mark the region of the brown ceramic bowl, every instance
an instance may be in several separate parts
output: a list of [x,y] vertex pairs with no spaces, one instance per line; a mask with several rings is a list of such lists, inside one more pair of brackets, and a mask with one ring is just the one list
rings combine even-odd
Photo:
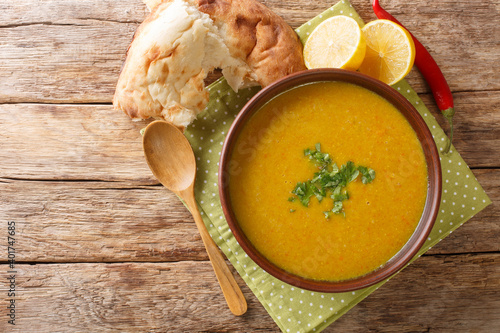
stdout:
[[[222,207],[229,226],[240,245],[250,257],[264,270],[280,280],[297,287],[320,292],[345,292],[364,288],[377,283],[393,275],[401,269],[413,258],[424,243],[434,224],[439,208],[441,193],[441,170],[439,154],[432,136],[423,119],[408,100],[389,86],[377,80],[356,72],[334,69],[318,69],[299,72],[285,77],[260,91],[245,105],[230,128],[222,150],[219,171],[219,188]],[[294,87],[309,83],[323,81],[342,81],[358,85],[374,92],[383,97],[395,106],[405,117],[417,134],[423,149],[428,169],[428,188],[426,201],[423,213],[414,233],[401,250],[382,267],[363,276],[348,280],[331,282],[307,279],[290,273],[276,266],[260,253],[247,238],[240,227],[233,211],[229,191],[229,163],[236,140],[241,130],[249,118],[267,102],[274,97]]]

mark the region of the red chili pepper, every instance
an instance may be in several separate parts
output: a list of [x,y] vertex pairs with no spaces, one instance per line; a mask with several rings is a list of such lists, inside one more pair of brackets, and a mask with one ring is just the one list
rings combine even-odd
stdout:
[[[449,86],[439,67],[433,58],[424,46],[419,42],[415,36],[408,31],[412,37],[414,42],[416,51],[415,60],[415,64],[423,76],[430,87],[436,102],[441,112],[450,125],[450,138],[443,152],[448,153],[451,147],[451,143],[453,138],[453,124],[452,119],[455,113],[453,99]],[[399,21],[381,7],[378,0],[373,0],[372,5],[375,15],[380,19],[386,19],[396,23],[404,27]]]

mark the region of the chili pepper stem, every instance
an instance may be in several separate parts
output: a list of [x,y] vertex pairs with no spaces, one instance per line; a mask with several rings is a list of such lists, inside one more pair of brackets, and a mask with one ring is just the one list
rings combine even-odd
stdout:
[[[448,121],[450,125],[450,134],[449,139],[443,153],[446,154],[450,152],[453,136],[453,126],[452,119],[455,112],[454,108],[453,99],[450,88],[439,67],[433,58],[424,46],[419,42],[415,36],[410,33],[414,42],[416,51],[415,64],[429,85],[433,94],[437,104],[443,115]],[[372,5],[374,12],[379,19],[386,19],[394,22],[402,26],[402,24],[380,6],[379,0],[372,0]]]
[[452,120],[455,113],[455,111],[453,107],[442,111],[443,116],[448,120],[450,127],[450,133],[448,141],[446,146],[443,152],[443,154],[448,154],[450,151],[453,138],[453,122]]

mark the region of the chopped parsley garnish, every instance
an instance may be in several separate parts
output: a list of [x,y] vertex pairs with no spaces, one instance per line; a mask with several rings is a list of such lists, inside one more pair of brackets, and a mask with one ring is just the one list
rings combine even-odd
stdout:
[[[308,148],[304,150],[304,155],[318,167],[319,171],[314,173],[313,178],[306,181],[297,183],[292,192],[295,196],[290,197],[288,201],[293,202],[297,198],[306,208],[309,204],[311,197],[315,196],[319,202],[328,197],[333,200],[333,209],[324,212],[325,218],[329,218],[332,213],[345,215],[343,207],[343,201],[348,200],[349,195],[345,188],[350,182],[355,181],[361,174],[361,180],[363,184],[370,184],[375,178],[375,170],[362,166],[356,166],[351,160],[339,168],[333,161],[328,153],[321,152],[321,145],[317,143],[314,150]],[[291,212],[296,210],[290,210]]]
[[362,176],[362,183],[365,184],[371,183],[374,180],[375,176],[375,172],[374,170],[363,166],[359,166],[358,169],[361,172]]

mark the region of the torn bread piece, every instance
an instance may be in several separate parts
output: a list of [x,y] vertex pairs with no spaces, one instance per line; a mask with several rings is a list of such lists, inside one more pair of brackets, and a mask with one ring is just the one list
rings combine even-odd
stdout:
[[181,128],[185,128],[205,107],[210,96],[204,86],[204,80],[209,72],[216,68],[221,68],[224,76],[233,90],[256,85],[265,86],[286,75],[297,71],[306,69],[302,57],[302,45],[294,31],[279,17],[263,5],[254,0],[223,1],[219,0],[169,0],[161,2],[153,0],[147,0],[153,8],[152,12],[139,27],[129,48],[126,59],[119,78],[113,101],[114,109],[121,109],[133,119],[145,119],[151,117],[168,121]]

